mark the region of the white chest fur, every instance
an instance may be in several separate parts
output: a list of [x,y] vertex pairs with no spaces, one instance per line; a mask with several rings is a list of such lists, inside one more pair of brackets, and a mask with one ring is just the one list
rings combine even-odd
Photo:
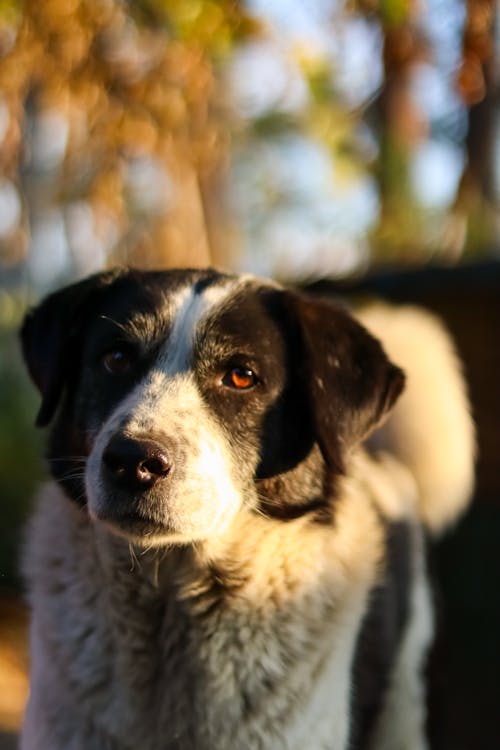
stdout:
[[370,588],[375,580],[380,552],[380,527],[355,481],[345,486],[346,502],[339,500],[335,527],[310,527],[302,518],[286,525],[257,517],[245,518],[217,550],[200,551],[178,548],[134,558],[126,543],[99,528],[51,487],[34,522],[28,565],[35,615],[33,623],[33,689],[23,737],[22,750],[79,750],[91,747],[121,750],[140,747],[144,750],[224,750],[261,748],[267,750],[344,750],[348,742],[351,663],[354,646]]

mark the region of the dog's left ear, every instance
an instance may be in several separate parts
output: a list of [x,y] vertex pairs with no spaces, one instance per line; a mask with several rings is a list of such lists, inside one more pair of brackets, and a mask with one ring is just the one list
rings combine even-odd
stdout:
[[305,378],[305,390],[310,394],[312,414],[318,442],[326,461],[339,473],[344,473],[344,457],[350,447],[362,441],[387,415],[404,388],[405,376],[401,369],[389,361],[380,343],[341,306],[329,300],[311,298],[305,295],[288,293],[301,330],[304,359],[301,377]]
[[36,419],[36,426],[46,426],[53,417],[60,399],[72,361],[71,342],[77,338],[81,327],[85,304],[96,291],[108,285],[118,275],[115,270],[94,275],[51,294],[26,314],[20,333],[22,350],[29,374],[40,392],[43,401]]

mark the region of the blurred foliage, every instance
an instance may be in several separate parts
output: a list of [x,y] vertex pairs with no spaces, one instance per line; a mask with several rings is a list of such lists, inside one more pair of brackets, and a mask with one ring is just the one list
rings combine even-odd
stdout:
[[[181,0],[166,3],[147,0],[127,4],[118,0],[27,0],[22,4],[4,4],[0,9],[0,91],[9,115],[9,125],[0,147],[0,168],[19,185],[24,201],[24,238],[17,227],[3,244],[2,260],[14,264],[29,250],[26,229],[56,205],[66,208],[84,200],[92,214],[95,238],[114,259],[123,257],[146,264],[206,262],[210,259],[210,228],[205,225],[204,192],[219,164],[226,145],[212,62],[253,27],[237,3]],[[158,193],[144,200],[131,183],[130,172],[140,166],[156,178]]]
[[[380,97],[380,118],[381,158],[378,165],[382,198],[381,219],[374,236],[375,248],[398,259],[404,251],[410,260],[418,261],[426,239],[430,252],[450,261],[456,261],[464,252],[490,251],[498,243],[498,196],[494,192],[491,177],[495,146],[495,134],[492,127],[493,107],[498,95],[498,82],[493,74],[495,56],[496,0],[467,0],[462,35],[462,46],[453,75],[455,92],[468,111],[467,135],[463,144],[465,166],[454,203],[439,218],[434,211],[423,211],[408,191],[408,170],[412,153],[429,135],[432,124],[419,107],[412,94],[411,75],[424,62],[434,63],[439,51],[423,31],[420,21],[422,6],[415,2],[399,2],[400,10],[406,4],[406,13],[391,13],[388,22],[381,2],[381,15],[384,26],[384,49],[385,85]],[[476,133],[477,107],[481,107],[479,131]],[[436,232],[436,217],[440,223]]]
[[[12,332],[19,318],[19,290],[29,286],[39,294],[61,282],[115,262],[128,262],[147,267],[215,263],[293,278],[309,274],[344,273],[376,262],[421,263],[434,258],[454,263],[466,253],[490,252],[498,243],[499,162],[495,156],[498,139],[498,71],[495,66],[497,6],[494,0],[451,0],[438,4],[406,0],[312,0],[308,3],[285,1],[267,4],[258,0],[26,0],[0,0],[0,271],[2,275],[0,359],[0,493],[10,518],[0,531],[0,571],[13,572],[12,534],[24,513],[25,501],[39,472],[38,441],[31,428],[35,397],[22,373]],[[415,165],[428,144],[452,153],[440,171],[455,169],[448,197],[438,205],[426,198],[433,185],[416,187]],[[442,38],[453,41],[443,50]]]
[[[12,226],[0,228],[0,262],[7,268],[17,267],[27,258],[35,282],[41,287],[119,260],[148,266],[213,262],[237,266],[234,209],[252,252],[274,252],[278,205],[297,212],[297,202],[290,202],[290,179],[281,187],[267,169],[270,184],[261,186],[273,198],[258,218],[249,215],[256,186],[250,178],[238,203],[227,199],[239,194],[227,165],[267,145],[292,135],[307,139],[330,160],[332,188],[324,199],[343,207],[343,195],[363,189],[379,207],[357,224],[353,217],[346,238],[368,246],[370,260],[424,261],[435,255],[449,261],[494,244],[498,232],[497,190],[491,177],[495,134],[491,121],[496,107],[495,36],[496,3],[492,0],[448,0],[443,6],[443,23],[457,26],[455,59],[443,65],[439,39],[428,19],[441,8],[411,0],[351,0],[311,3],[309,10],[318,27],[313,34],[291,32],[285,1],[269,5],[231,0],[43,0],[4,0],[0,5],[0,168],[8,182],[0,183],[0,201],[11,201]],[[413,169],[420,150],[431,139],[463,153],[465,168],[453,205],[429,206],[415,194]],[[248,113],[233,105],[246,84],[245,71],[227,84],[235,58],[257,40],[281,58],[282,91],[269,99],[272,77],[261,67],[255,85],[268,92],[268,104]],[[303,223],[310,226],[312,254],[316,241],[320,259],[330,255],[335,263],[344,245],[336,246],[340,216],[306,210]],[[457,97],[454,114],[433,115],[416,92],[420,75],[439,74],[445,95]],[[365,45],[370,37],[373,82],[360,93],[353,44]],[[66,268],[41,271],[49,234],[57,236],[70,261]],[[443,119],[469,119],[468,137],[461,125],[445,126]],[[302,7],[303,21],[308,24],[308,9]],[[280,21],[272,17],[281,8]]]
[[[302,195],[305,232],[309,232],[309,244],[278,228],[277,206],[282,213],[281,223],[290,226],[301,212],[291,196],[290,177],[300,180],[289,168],[282,181],[270,179],[265,167],[244,194],[242,204],[259,184],[267,181],[272,200],[256,221],[243,206],[242,215],[253,238],[249,255],[275,242],[284,259],[278,272],[289,277],[311,269],[315,274],[342,273],[354,265],[341,260],[349,251],[358,270],[366,263],[420,263],[435,259],[452,264],[466,255],[498,253],[500,170],[496,153],[498,138],[498,41],[495,36],[497,5],[493,0],[474,0],[424,4],[414,0],[355,0],[342,3],[312,3],[309,11],[318,13],[317,29],[302,38],[281,32],[277,20],[267,35],[290,70],[288,89],[300,75],[307,86],[301,102],[290,103],[290,93],[284,85],[282,95],[253,113],[244,113],[246,128],[239,132],[248,163],[256,144],[282,143],[284,135],[299,134],[318,145],[330,158],[333,190],[322,195],[344,210],[343,218],[333,211],[308,212]],[[364,185],[365,201],[378,201],[377,211],[356,216],[353,200],[344,202],[343,197]],[[365,90],[359,88],[360,67],[368,44],[372,61],[364,59]],[[314,262],[293,265],[294,252],[316,258]],[[359,58],[349,49],[353,43],[359,44]],[[346,233],[351,247],[338,240]],[[438,159],[430,170],[433,155]]]
[[22,365],[16,331],[20,321],[25,300],[0,291],[0,519],[0,589],[19,584],[19,546],[20,530],[25,521],[30,505],[30,499],[43,474],[41,457],[42,453],[42,442],[39,434],[34,432],[33,425],[37,407],[37,398]]

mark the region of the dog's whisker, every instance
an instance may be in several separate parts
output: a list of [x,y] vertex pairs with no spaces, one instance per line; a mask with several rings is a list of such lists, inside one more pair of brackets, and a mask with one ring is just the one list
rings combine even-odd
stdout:
[[141,552],[141,556],[143,556],[147,554],[152,550],[156,548],[155,547],[154,543],[150,543],[150,544],[145,546],[142,550]]
[[69,461],[73,463],[87,463],[88,458],[84,456],[68,456],[64,457],[51,457],[47,459],[47,463],[67,462]]
[[85,516],[88,517],[88,513],[87,496],[84,488],[80,491],[75,493],[74,489],[76,488],[72,488],[72,496],[71,494],[72,499],[76,504]]
[[117,327],[118,329],[122,331],[128,335],[130,333],[129,332],[125,326],[112,318],[109,316],[102,314],[99,317],[103,320],[105,320],[111,323]]
[[260,507],[260,503],[263,503],[267,505],[272,505],[272,499],[267,496],[263,493],[257,489],[256,496],[257,496],[258,504],[250,505],[250,510],[256,514],[264,518],[268,519],[269,515],[265,513],[265,511]]
[[74,471],[76,472],[70,472],[66,474],[61,475],[60,479],[63,480],[85,479],[85,472],[80,472]]
[[138,569],[139,567],[140,569],[140,563],[138,559],[133,545],[130,541],[128,545],[131,562],[131,573],[135,568],[137,564]]
[[158,555],[154,554],[152,561],[152,583],[157,589],[159,582],[159,573],[160,561]]

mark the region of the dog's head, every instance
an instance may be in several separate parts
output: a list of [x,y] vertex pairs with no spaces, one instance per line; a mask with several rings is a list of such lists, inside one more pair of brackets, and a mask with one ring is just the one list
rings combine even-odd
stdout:
[[314,506],[314,492],[329,504],[333,498],[324,496],[324,478],[342,474],[347,452],[381,422],[403,388],[404,374],[388,360],[379,343],[341,307],[329,301],[313,299],[257,279],[223,274],[212,270],[182,270],[158,272],[123,270],[100,274],[53,294],[27,315],[21,333],[27,367],[43,398],[37,424],[54,423],[48,455],[52,472],[72,498],[87,505],[90,515],[131,539],[144,544],[197,541],[224,533],[243,505],[256,509],[265,494],[267,511],[293,503],[295,515]]

